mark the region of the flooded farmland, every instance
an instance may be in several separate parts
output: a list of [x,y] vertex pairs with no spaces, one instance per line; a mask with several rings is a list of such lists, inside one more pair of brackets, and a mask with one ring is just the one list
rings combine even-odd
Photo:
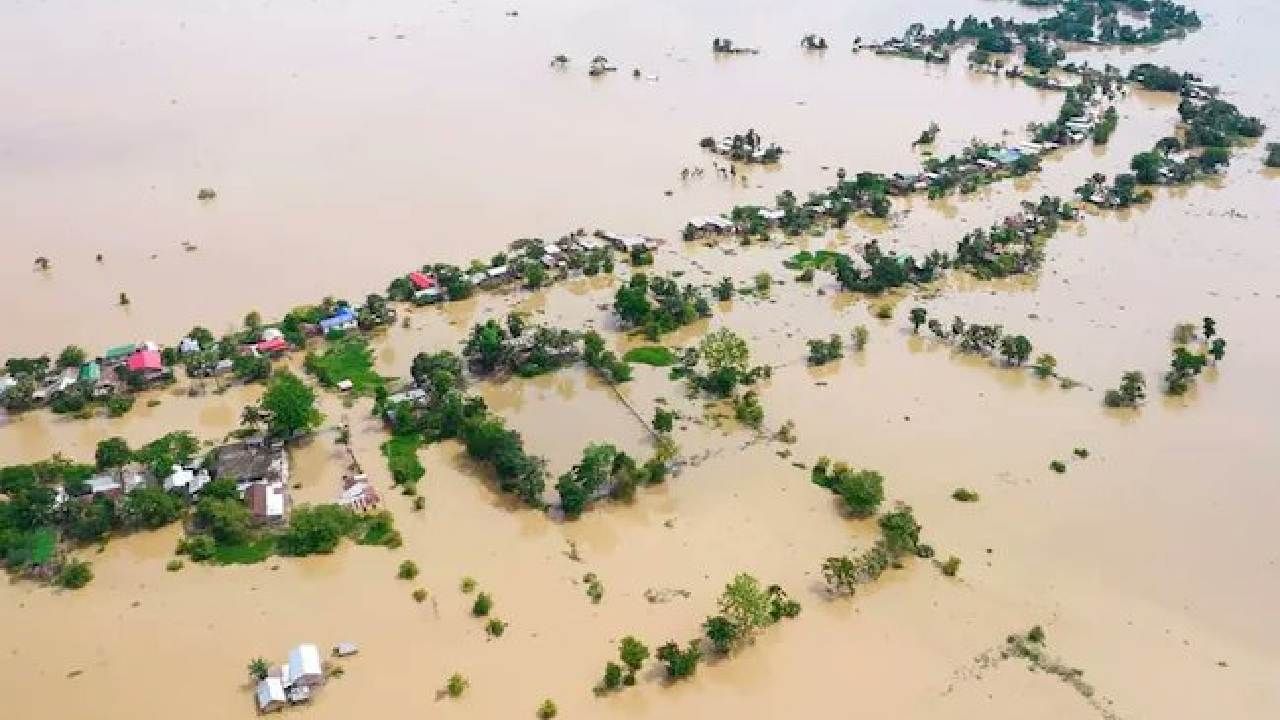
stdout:
[[[654,268],[702,284],[774,275],[768,294],[740,294],[661,342],[682,349],[721,326],[736,331],[773,375],[756,386],[766,417],[758,434],[660,368],[636,364],[632,381],[611,386],[585,367],[473,386],[556,477],[592,442],[608,442],[640,459],[653,451],[648,419],[656,406],[679,412],[672,435],[689,461],[665,481],[569,520],[515,503],[453,440],[422,447],[421,512],[397,490],[378,448],[389,437],[370,400],[318,389],[323,429],[290,450],[296,503],[333,502],[348,458],[338,426],[403,534],[399,549],[345,545],[332,554],[167,571],[181,527],[131,533],[72,551],[93,564],[94,582],[73,592],[14,577],[0,588],[0,689],[12,718],[230,718],[256,715],[246,662],[306,642],[361,645],[310,704],[287,708],[284,717],[531,717],[546,697],[568,718],[895,716],[911,718],[1257,718],[1280,712],[1280,558],[1268,539],[1279,497],[1280,419],[1273,379],[1280,355],[1269,321],[1280,309],[1280,176],[1262,166],[1266,138],[1240,148],[1223,176],[1156,192],[1152,204],[1120,210],[1087,209],[1048,241],[1040,270],[988,282],[961,274],[871,297],[844,291],[829,273],[803,284],[781,264],[799,250],[848,250],[871,239],[905,253],[940,251],[1046,193],[1066,197],[1091,172],[1118,173],[1176,124],[1177,97],[1134,89],[1118,100],[1120,122],[1110,143],[1054,150],[1039,172],[961,196],[895,198],[888,219],[856,218],[846,228],[752,244],[680,242],[684,219],[832,185],[836,168],[911,169],[922,159],[910,142],[933,120],[942,128],[935,152],[956,153],[972,139],[1024,141],[1026,123],[1056,116],[1062,96],[1000,76],[847,50],[854,35],[877,39],[971,14],[1033,18],[1045,13],[1007,2],[759,2],[351,3],[10,3],[0,10],[0,99],[8,110],[0,119],[0,294],[16,311],[0,337],[3,357],[148,339],[172,342],[195,323],[223,332],[253,309],[270,318],[324,295],[359,298],[425,262],[487,259],[513,240],[596,228],[661,237]],[[84,420],[39,410],[0,416],[0,465],[34,462],[56,453],[89,462],[100,439],[119,435],[135,446],[172,430],[189,430],[211,447],[236,431],[262,386],[195,381],[181,375],[171,388],[146,392],[128,415]],[[518,310],[555,327],[599,330],[618,352],[648,342],[622,333],[610,303],[633,269],[415,309],[371,338],[378,373],[404,378],[416,353],[459,349],[474,323]],[[1234,0],[1197,6],[1205,26],[1183,40],[1123,51],[1074,47],[1070,57],[1125,66],[1148,60],[1202,73],[1245,111],[1280,127],[1279,68],[1265,30],[1280,19],[1270,3]],[[804,610],[725,658],[709,657],[690,680],[668,681],[652,660],[629,689],[599,697],[591,691],[623,636],[682,643],[698,635],[724,584],[741,571],[786,588]],[[914,557],[848,599],[829,596],[821,562],[875,542],[875,521],[850,519],[806,469],[824,454],[884,474],[886,497],[909,503],[939,557],[964,560],[955,578]],[[1026,334],[1075,388],[964,353],[907,320],[912,306]],[[1159,392],[1174,324],[1214,316],[1230,350],[1182,397]],[[781,164],[720,179],[697,140],[753,127],[787,149]],[[1082,671],[1090,692],[998,654],[1009,635],[1040,625],[1054,660]],[[867,347],[819,368],[806,364],[806,339],[867,327]],[[1134,368],[1151,377],[1148,402],[1136,411],[1104,408],[1103,393]],[[491,638],[459,584],[473,577],[509,628]],[[760,54],[713,58],[709,40],[728,35]],[[585,65],[597,53],[618,64],[618,73],[589,78]],[[817,31],[832,41],[824,54],[801,51],[799,37]],[[453,672],[471,682],[459,699],[439,692]],[[405,558],[422,568],[412,583],[395,578]],[[602,602],[587,597],[586,572],[604,583]],[[772,439],[787,419],[795,422],[795,443]],[[979,493],[976,504],[951,499],[960,486]],[[547,66],[557,52],[572,58],[565,70]],[[709,171],[682,181],[682,167]]]

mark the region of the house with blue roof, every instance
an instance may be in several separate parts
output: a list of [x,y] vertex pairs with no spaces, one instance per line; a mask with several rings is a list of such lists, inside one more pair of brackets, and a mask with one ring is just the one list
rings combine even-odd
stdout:
[[355,314],[350,307],[346,305],[341,305],[330,317],[322,319],[319,323],[322,334],[327,334],[336,330],[345,330],[354,329],[359,325]]

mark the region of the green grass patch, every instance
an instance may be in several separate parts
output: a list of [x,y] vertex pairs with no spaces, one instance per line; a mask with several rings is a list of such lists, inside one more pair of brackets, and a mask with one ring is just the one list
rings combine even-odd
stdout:
[[255,564],[264,561],[276,553],[277,538],[273,535],[268,535],[242,544],[228,545],[219,544],[215,548],[212,559],[214,563],[226,565],[233,564]]
[[625,362],[645,364],[656,367],[665,367],[675,364],[677,359],[674,353],[668,348],[661,346],[642,346],[627,351],[623,357]]
[[356,394],[365,394],[385,385],[386,379],[376,373],[373,369],[373,355],[366,340],[358,336],[344,336],[331,342],[321,355],[310,353],[306,356],[305,366],[325,387],[333,387],[343,380],[350,380],[353,385],[352,392]]
[[381,450],[388,463],[391,474],[396,484],[407,485],[415,483],[425,475],[425,470],[418,458],[417,451],[423,443],[423,437],[418,434],[405,434],[394,436],[381,445]]
[[51,527],[42,527],[23,533],[19,538],[17,543],[9,549],[6,559],[9,565],[17,567],[26,567],[42,565],[53,559],[57,545],[57,530]]
[[797,253],[783,263],[784,267],[792,270],[821,269],[829,270],[835,268],[836,260],[841,254],[833,251],[823,250],[812,252],[806,250]]

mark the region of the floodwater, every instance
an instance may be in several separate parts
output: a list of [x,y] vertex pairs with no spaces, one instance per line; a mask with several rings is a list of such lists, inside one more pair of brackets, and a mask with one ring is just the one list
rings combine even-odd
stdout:
[[[653,369],[640,367],[621,393],[646,417],[659,399],[682,411],[674,438],[699,463],[626,505],[606,505],[569,524],[512,506],[481,480],[453,443],[424,449],[426,510],[385,492],[406,541],[400,550],[348,547],[329,557],[167,573],[175,532],[140,534],[86,552],[98,578],[74,594],[17,582],[0,587],[0,691],[13,718],[252,717],[244,666],[255,655],[279,660],[293,643],[355,641],[363,649],[298,717],[531,717],[543,697],[555,698],[563,717],[844,716],[931,718],[1257,718],[1280,714],[1280,557],[1268,539],[1280,498],[1277,345],[1280,179],[1261,169],[1261,146],[1243,150],[1221,181],[1159,193],[1150,208],[1087,215],[1051,240],[1042,272],[1002,284],[950,281],[916,295],[894,294],[895,318],[884,322],[824,278],[720,305],[712,321],[668,339],[686,345],[707,327],[730,326],[749,339],[754,360],[779,366],[761,390],[768,430],[795,419],[798,443],[760,442]],[[894,34],[912,20],[1027,12],[1010,3],[678,3],[391,3],[74,5],[16,3],[3,9],[0,46],[27,61],[0,66],[0,168],[3,298],[24,308],[0,341],[0,354],[177,334],[196,321],[222,328],[253,307],[272,312],[328,292],[358,294],[427,259],[488,256],[511,238],[596,226],[675,237],[683,217],[828,183],[833,167],[893,169],[914,162],[908,143],[932,119],[942,125],[942,151],[1055,114],[1058,100],[1004,79],[845,52],[849,37]],[[706,281],[767,271],[786,281],[780,261],[799,248],[838,247],[874,236],[901,249],[949,248],[964,231],[993,222],[1029,196],[1064,194],[1095,169],[1113,173],[1172,127],[1176,107],[1166,98],[1136,92],[1120,103],[1121,123],[1107,151],[1067,150],[1034,178],[939,202],[900,202],[890,223],[752,248],[666,246],[657,263]],[[889,495],[912,504],[938,554],[964,560],[955,580],[915,561],[852,600],[830,601],[821,588],[820,561],[872,541],[873,524],[843,519],[831,497],[792,465],[826,454],[884,472]],[[621,636],[635,634],[653,645],[695,637],[721,586],[739,570],[785,586],[805,609],[741,652],[671,686],[646,671],[638,686],[604,699],[590,693]],[[558,474],[593,440],[646,454],[646,431],[610,391],[578,370],[477,388]],[[73,421],[35,412],[0,425],[0,458],[89,457],[98,438],[120,433],[136,443],[180,427],[217,441],[262,390],[242,387],[188,398],[184,382],[120,420]],[[1280,20],[1273,6],[1245,0],[1198,7],[1207,27],[1182,43],[1107,56],[1123,65],[1152,57],[1201,69],[1247,110],[1280,127],[1265,29]],[[376,341],[380,370],[403,375],[414,352],[454,346],[471,322],[518,307],[553,325],[610,329],[611,279],[597,278],[420,311]],[[905,325],[914,305],[1023,332],[1082,385],[1071,390],[955,353]],[[1133,414],[1104,411],[1100,394],[1130,368],[1155,381],[1168,362],[1170,327],[1211,314],[1229,343],[1227,357],[1180,400],[1158,394]],[[753,173],[747,188],[707,177],[681,185],[679,167],[704,164],[696,138],[750,126],[792,150],[777,171]],[[979,670],[973,659],[1035,623],[1045,626],[1050,649],[1096,688],[1092,704],[1063,682],[1014,662]],[[294,452],[299,500],[322,503],[335,495],[345,458],[328,430]],[[391,484],[376,447],[385,438],[365,403],[324,396],[328,424],[351,423],[353,451],[381,488]],[[823,369],[804,366],[804,339],[868,326],[869,347]],[[511,627],[488,640],[458,582],[472,575]],[[765,48],[761,55],[714,60],[706,47],[716,34]],[[617,76],[587,79],[584,62],[599,51],[621,65]],[[823,32],[834,47],[821,57],[795,47],[804,32]],[[462,699],[437,699],[453,671],[472,681]],[[592,571],[605,583],[604,602],[593,606],[580,579]],[[690,596],[651,604],[645,590],[679,588]],[[423,568],[414,582],[394,578],[405,557]],[[545,66],[557,51],[575,58],[564,74]],[[960,485],[981,493],[973,505],[949,499]],[[53,260],[49,274],[29,269],[37,253]],[[207,184],[220,196],[202,206],[194,192]],[[127,312],[112,304],[121,290],[134,299]],[[659,81],[632,80],[633,64]]]

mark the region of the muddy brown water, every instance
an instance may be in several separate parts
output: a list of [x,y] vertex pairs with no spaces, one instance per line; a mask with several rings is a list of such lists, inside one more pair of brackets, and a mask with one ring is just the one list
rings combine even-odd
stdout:
[[[899,203],[891,222],[753,248],[667,246],[658,264],[707,282],[768,271],[784,282],[769,297],[719,304],[715,318],[666,339],[679,346],[722,324],[749,338],[754,360],[781,366],[761,389],[768,429],[794,418],[798,444],[757,443],[732,421],[718,424],[659,369],[641,368],[621,392],[646,415],[660,398],[683,413],[675,438],[700,463],[625,505],[605,505],[573,523],[558,523],[500,499],[450,443],[424,449],[426,511],[387,488],[386,497],[406,540],[401,550],[345,547],[332,556],[166,573],[176,531],[140,534],[84,551],[98,578],[74,594],[17,582],[0,585],[0,691],[13,718],[252,717],[244,666],[252,656],[279,660],[293,643],[355,641],[363,649],[298,717],[529,717],[546,696],[568,717],[777,717],[856,714],[929,718],[1100,717],[1070,686],[1014,663],[980,670],[973,660],[1013,631],[1043,623],[1052,653],[1085,671],[1099,705],[1122,718],[1270,717],[1280,711],[1280,574],[1269,531],[1280,500],[1274,316],[1280,310],[1277,178],[1260,168],[1261,146],[1243,149],[1222,181],[1159,193],[1150,208],[1086,216],[1051,240],[1042,272],[999,284],[953,279],[919,294],[892,294],[896,318],[884,322],[821,275],[813,287],[791,282],[779,262],[799,248],[839,247],[875,236],[902,250],[948,249],[965,230],[993,222],[1024,198],[1066,193],[1096,167],[1112,173],[1169,130],[1176,110],[1167,97],[1132,93],[1109,149],[1062,152],[1039,175],[964,198]],[[588,225],[674,237],[682,218],[829,182],[824,166],[895,168],[913,162],[909,142],[930,119],[939,121],[943,151],[1055,113],[1059,98],[991,77],[844,52],[849,37],[897,33],[909,20],[1024,11],[1006,3],[671,3],[519,5],[497,3],[230,5],[136,3],[122,7],[16,4],[4,9],[0,46],[25,61],[0,67],[0,164],[1,296],[18,307],[0,340],[0,354],[177,334],[196,320],[220,329],[252,307],[270,313],[327,292],[356,295],[422,259],[488,256],[510,238]],[[790,464],[827,454],[884,472],[891,496],[911,503],[940,555],[963,558],[957,580],[916,561],[850,601],[828,601],[821,591],[821,559],[871,542],[873,526],[841,517],[831,497]],[[626,633],[655,644],[694,637],[724,582],[741,570],[786,587],[805,608],[735,657],[701,667],[693,681],[666,686],[646,672],[639,686],[603,700],[589,691]],[[559,473],[593,440],[648,453],[645,429],[590,375],[575,368],[542,379],[476,387]],[[89,458],[98,439],[118,433],[137,443],[179,427],[214,441],[233,428],[259,387],[187,397],[185,380],[119,420],[74,421],[34,412],[0,425],[0,458],[9,463],[60,453]],[[1247,110],[1277,125],[1276,68],[1263,37],[1273,6],[1242,0],[1199,9],[1207,27],[1179,44],[1105,55],[1124,64],[1151,57],[1202,70]],[[545,323],[610,329],[611,279],[601,278],[419,311],[375,342],[381,371],[400,376],[415,352],[454,346],[470,322],[519,307]],[[911,335],[904,314],[914,305],[1023,332],[1083,386],[1068,391]],[[1156,379],[1167,363],[1171,325],[1212,314],[1229,343],[1227,357],[1182,400],[1153,396],[1139,413],[1105,412],[1099,396],[1130,368]],[[710,165],[695,139],[752,125],[792,150],[776,172],[752,172],[750,187],[678,179],[680,166]],[[293,452],[299,501],[324,502],[335,496],[344,459],[329,430]],[[376,447],[385,437],[366,404],[324,395],[328,424],[351,423],[353,449],[380,488],[391,484]],[[868,348],[822,369],[804,366],[804,339],[868,326]],[[511,627],[490,641],[458,585],[472,575]],[[713,60],[705,47],[716,34],[765,48],[760,56]],[[621,65],[616,77],[587,79],[584,62],[599,51]],[[798,37],[821,31],[834,46],[821,58],[799,52]],[[472,680],[461,700],[436,700],[451,672]],[[580,578],[590,570],[606,585],[603,603],[591,605]],[[653,605],[643,597],[646,589],[687,589],[690,597]],[[423,568],[413,583],[394,578],[405,557]],[[561,50],[576,60],[566,74],[545,66]],[[982,494],[974,505],[949,499],[959,485]],[[30,271],[36,253],[53,259],[49,274]],[[208,184],[220,198],[202,206],[193,195]],[[121,289],[135,300],[126,311],[112,305]],[[659,81],[632,80],[633,64]]]

